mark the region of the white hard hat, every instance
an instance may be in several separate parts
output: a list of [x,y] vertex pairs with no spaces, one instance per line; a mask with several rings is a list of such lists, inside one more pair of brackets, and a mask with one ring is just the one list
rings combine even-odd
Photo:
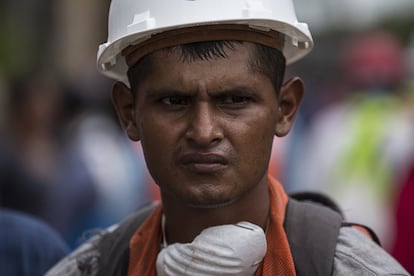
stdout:
[[265,31],[276,31],[284,35],[285,42],[282,50],[288,64],[293,63],[309,53],[313,46],[313,42],[307,24],[298,22],[292,0],[112,0],[109,13],[108,30],[108,41],[100,45],[97,56],[97,65],[100,72],[109,77],[129,84],[126,74],[128,67],[121,52],[129,46],[139,44],[150,39],[153,35],[165,32],[189,27],[228,24],[244,25],[250,28]]

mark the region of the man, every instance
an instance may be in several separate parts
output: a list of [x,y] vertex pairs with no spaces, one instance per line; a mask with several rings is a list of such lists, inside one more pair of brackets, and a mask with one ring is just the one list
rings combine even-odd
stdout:
[[[130,139],[141,142],[149,171],[160,188],[162,202],[144,216],[134,216],[133,220],[115,227],[94,238],[50,271],[48,275],[183,275],[300,275],[298,265],[301,260],[293,258],[284,225],[288,198],[279,182],[267,176],[267,171],[274,134],[280,137],[288,133],[304,93],[303,82],[298,78],[292,78],[282,85],[285,64],[293,62],[308,53],[312,47],[312,40],[306,25],[297,22],[291,1],[184,1],[147,1],[120,0],[112,2],[109,21],[109,41],[101,46],[98,55],[98,66],[103,73],[117,80],[113,88],[113,101],[121,123]],[[404,269],[373,242],[355,229],[345,227],[340,230],[332,269],[329,273],[347,275],[370,273],[393,273],[407,275]],[[303,274],[316,275],[311,270]],[[308,258],[325,259],[316,255]],[[119,241],[127,239],[126,245]]]

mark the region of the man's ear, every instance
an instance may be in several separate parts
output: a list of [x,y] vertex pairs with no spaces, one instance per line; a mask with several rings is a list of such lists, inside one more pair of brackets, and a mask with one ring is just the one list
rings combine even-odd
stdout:
[[294,77],[286,82],[282,87],[280,91],[278,105],[278,119],[275,128],[275,132],[276,136],[281,137],[287,135],[293,125],[294,119],[298,110],[304,94],[304,85],[302,80],[298,77]]
[[135,106],[134,97],[131,91],[124,83],[120,82],[116,82],[113,86],[112,91],[112,100],[113,104],[118,116],[121,125],[130,139],[134,141],[139,141],[140,139],[139,131],[137,127],[135,113]]

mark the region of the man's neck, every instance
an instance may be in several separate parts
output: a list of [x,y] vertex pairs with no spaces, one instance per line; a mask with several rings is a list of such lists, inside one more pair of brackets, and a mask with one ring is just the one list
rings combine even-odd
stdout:
[[166,232],[167,243],[169,244],[178,242],[183,243],[191,242],[203,229],[213,226],[227,224],[233,224],[242,221],[247,221],[255,224],[265,229],[267,223],[269,211],[269,194],[267,181],[263,181],[236,201],[228,205],[214,208],[200,208],[190,207],[184,204],[179,204],[175,201],[170,201],[163,198]]

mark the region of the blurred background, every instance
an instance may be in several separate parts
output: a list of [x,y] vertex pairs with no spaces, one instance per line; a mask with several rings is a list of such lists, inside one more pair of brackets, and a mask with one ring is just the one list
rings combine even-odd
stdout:
[[[19,0],[1,0],[0,7],[0,207],[15,209],[37,216],[57,230],[72,248],[78,245],[85,230],[111,225],[138,208],[158,198],[156,189],[145,167],[139,143],[131,143],[120,128],[112,108],[110,96],[112,82],[97,73],[95,62],[98,45],[106,41],[109,0]],[[323,191],[339,202],[348,220],[368,225],[378,233],[385,249],[396,257],[410,272],[414,273],[412,249],[414,242],[414,105],[414,0],[296,0],[297,15],[301,22],[307,22],[315,40],[315,48],[309,56],[288,69],[286,79],[294,75],[300,75],[306,83],[306,95],[293,130],[287,137],[275,140],[270,171],[281,180],[288,192],[305,190]]]

